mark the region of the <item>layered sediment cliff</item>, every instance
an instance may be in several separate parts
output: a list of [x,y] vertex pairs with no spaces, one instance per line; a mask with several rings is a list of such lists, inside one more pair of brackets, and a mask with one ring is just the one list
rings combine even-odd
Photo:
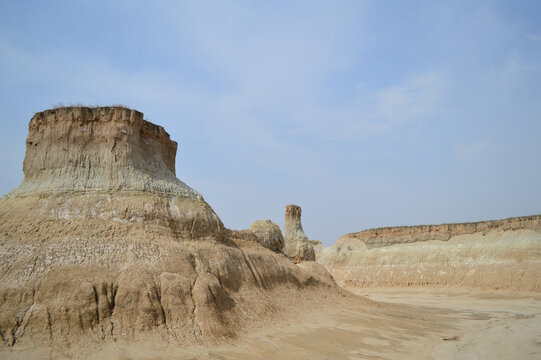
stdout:
[[134,341],[175,344],[202,343],[236,335],[254,320],[269,318],[285,310],[280,304],[289,299],[302,303],[303,294],[333,285],[295,265],[284,256],[262,247],[252,233],[250,237],[225,228],[217,215],[200,194],[175,177],[175,158],[177,145],[161,127],[145,121],[142,113],[121,107],[67,107],[37,113],[30,122],[22,184],[0,200],[0,354],[45,345],[67,353],[48,353],[51,358],[70,356],[70,352],[109,342],[130,343]]
[[143,120],[143,114],[134,110],[118,107],[89,108],[85,107],[67,107],[36,113],[30,121],[23,168],[24,178],[20,186],[2,198],[0,213],[2,230],[10,237],[20,237],[34,236],[42,241],[48,238],[61,236],[94,237],[122,236],[139,231],[157,237],[171,237],[189,239],[212,237],[219,239],[223,231],[223,223],[199,193],[175,177],[175,160],[177,145],[163,128]]
[[516,289],[541,292],[541,215],[470,223],[393,227],[373,229],[345,235],[338,239],[335,245],[328,248],[317,248],[317,261],[326,266],[338,283],[344,286],[369,287],[412,286],[463,286],[493,289]]
[[13,192],[18,195],[59,192],[89,191],[93,192],[130,191],[145,191],[201,199],[201,195],[178,179],[175,174],[175,158],[178,144],[171,140],[169,134],[161,127],[144,120],[141,112],[120,107],[101,107],[97,108],[79,107],[68,107],[43,111],[35,114],[29,124],[29,133],[26,143],[26,156],[23,164],[24,182]]
[[344,239],[359,239],[369,248],[378,247],[422,241],[434,240],[447,241],[452,237],[466,234],[485,233],[492,231],[504,231],[528,229],[537,231],[541,230],[541,215],[517,217],[507,219],[465,223],[457,223],[434,225],[388,227],[371,229],[345,235],[338,239],[337,243]]

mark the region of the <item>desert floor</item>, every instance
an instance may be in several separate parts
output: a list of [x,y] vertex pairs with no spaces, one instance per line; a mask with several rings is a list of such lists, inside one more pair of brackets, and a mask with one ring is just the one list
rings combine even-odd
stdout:
[[446,288],[436,289],[414,288],[396,289],[350,289],[350,291],[376,301],[379,305],[343,306],[308,309],[279,326],[267,326],[244,336],[233,343],[211,347],[169,348],[151,348],[147,345],[117,346],[102,349],[94,354],[96,358],[123,359],[357,359],[541,359],[541,293],[519,293],[508,291],[484,291]]

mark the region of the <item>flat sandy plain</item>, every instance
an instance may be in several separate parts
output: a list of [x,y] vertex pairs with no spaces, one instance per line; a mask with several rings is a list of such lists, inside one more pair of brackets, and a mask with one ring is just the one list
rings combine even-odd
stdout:
[[98,359],[326,359],[541,359],[541,293],[518,293],[510,291],[484,291],[455,288],[428,289],[424,288],[388,289],[349,289],[350,291],[375,301],[378,305],[367,303],[361,306],[347,307],[342,306],[308,309],[286,323],[276,324],[245,335],[231,343],[212,347],[168,348],[152,348],[147,345],[105,347],[93,355]]

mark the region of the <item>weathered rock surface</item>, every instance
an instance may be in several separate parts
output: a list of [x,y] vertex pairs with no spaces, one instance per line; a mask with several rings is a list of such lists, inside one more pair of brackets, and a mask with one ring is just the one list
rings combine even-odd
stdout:
[[175,160],[177,143],[170,140],[169,134],[162,127],[143,120],[143,114],[137,111],[119,107],[101,107],[97,108],[79,107],[68,107],[43,111],[35,114],[29,123],[29,133],[26,143],[26,155],[23,165],[24,181],[13,193],[19,195],[35,194],[39,193],[87,191],[97,192],[126,191],[146,191],[198,199],[202,196],[175,177]]
[[315,261],[315,256],[313,246],[308,239],[303,230],[301,222],[301,207],[294,205],[286,205],[284,232],[285,245],[283,251],[285,254],[295,262],[306,261]]
[[318,249],[316,260],[327,268],[341,286],[367,287],[418,286],[440,286],[445,285],[475,287],[490,289],[513,289],[531,291],[541,291],[541,215],[472,223],[415,226],[372,229],[343,236],[331,247]]
[[29,349],[40,344],[60,344],[62,349],[83,348],[84,344],[110,342],[129,343],[137,340],[173,344],[198,343],[234,336],[256,319],[270,318],[281,311],[274,293],[287,293],[292,297],[299,296],[299,303],[313,290],[329,284],[312,277],[281,255],[260,246],[254,233],[229,231],[202,196],[175,177],[176,144],[162,128],[145,121],[141,113],[120,107],[89,108],[73,107],[50,110],[35,114],[30,123],[22,184],[0,200],[0,350]]
[[258,238],[259,243],[265,247],[274,251],[280,251],[284,246],[284,238],[281,231],[279,225],[275,223],[270,220],[266,219],[267,220],[257,220],[251,225],[249,230],[253,232]]

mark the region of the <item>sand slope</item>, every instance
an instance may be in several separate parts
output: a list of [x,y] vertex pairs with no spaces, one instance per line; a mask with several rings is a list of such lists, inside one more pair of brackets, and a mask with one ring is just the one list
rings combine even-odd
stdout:
[[[296,309],[293,317],[277,317],[274,322],[245,333],[239,338],[224,344],[200,346],[180,346],[140,342],[127,344],[107,344],[98,346],[85,354],[91,359],[113,359],[117,360],[136,359],[207,360],[214,359],[345,359],[351,360],[372,359],[414,360],[421,359],[541,359],[541,296],[536,293],[520,293],[504,291],[493,292],[455,288],[425,289],[363,289],[355,288],[353,292],[377,301],[377,305],[361,298],[356,300],[327,297],[322,292],[320,299],[307,300],[308,307],[302,308],[289,303],[289,309]],[[46,348],[19,353],[16,349],[10,353],[0,352],[0,356],[16,359],[37,358],[48,354]]]

